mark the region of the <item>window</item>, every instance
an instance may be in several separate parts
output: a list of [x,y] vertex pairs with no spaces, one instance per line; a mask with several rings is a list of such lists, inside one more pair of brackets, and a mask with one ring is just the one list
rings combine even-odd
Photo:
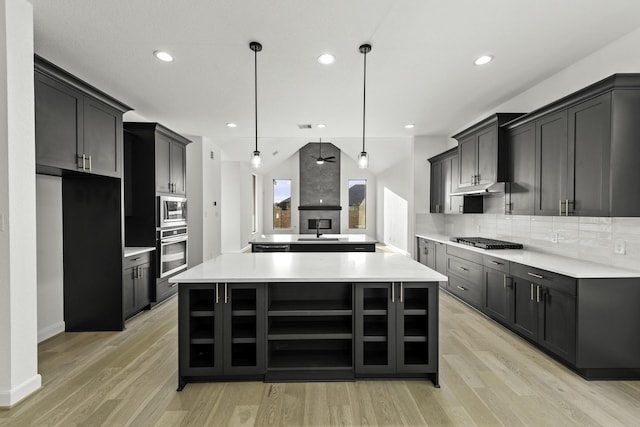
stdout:
[[277,180],[273,179],[273,229],[291,229],[291,180]]
[[366,229],[366,180],[348,180],[349,200],[349,218],[348,220],[350,229]]
[[252,233],[256,233],[257,231],[257,176],[254,174],[252,174],[252,229]]

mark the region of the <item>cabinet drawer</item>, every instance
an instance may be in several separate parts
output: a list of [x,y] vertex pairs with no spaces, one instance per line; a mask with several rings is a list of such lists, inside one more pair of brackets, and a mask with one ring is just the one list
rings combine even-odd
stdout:
[[447,273],[454,275],[478,285],[482,283],[482,265],[474,263],[467,260],[462,259],[449,255],[447,257]]
[[447,245],[447,254],[455,256],[459,258],[473,262],[477,264],[483,264],[483,254],[466,249]]
[[500,271],[500,272],[509,274],[509,270],[510,265],[509,261],[487,255],[484,255],[483,260],[483,265],[489,268]]
[[422,238],[419,238],[419,246],[420,248],[424,248],[426,247],[430,249],[433,249],[435,245],[434,242],[434,241]]
[[127,257],[124,258],[123,263],[123,269],[125,269],[149,263],[151,262],[151,256],[153,251],[148,252]]
[[169,283],[168,279],[158,280],[156,282],[156,290],[155,301],[160,302],[172,295],[178,292],[178,283]]
[[449,276],[448,291],[459,297],[459,298],[472,305],[479,307],[482,300],[482,286],[480,282],[470,282],[455,276]]
[[529,279],[533,283],[555,289],[573,296],[576,296],[577,280],[563,275],[516,263],[511,263],[511,274],[525,279]]

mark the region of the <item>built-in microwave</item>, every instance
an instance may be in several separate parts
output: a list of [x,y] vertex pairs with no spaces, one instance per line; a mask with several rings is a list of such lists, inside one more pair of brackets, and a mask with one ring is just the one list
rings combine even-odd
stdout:
[[187,199],[183,197],[167,196],[158,196],[158,220],[157,227],[162,228],[187,225]]

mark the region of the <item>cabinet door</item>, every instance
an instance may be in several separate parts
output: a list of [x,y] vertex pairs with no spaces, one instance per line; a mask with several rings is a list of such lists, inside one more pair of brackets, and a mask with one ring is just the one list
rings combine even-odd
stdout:
[[459,174],[458,187],[465,187],[473,185],[474,177],[477,172],[477,152],[476,135],[474,134],[461,139],[460,138],[458,151],[459,155]]
[[497,139],[497,126],[492,126],[481,130],[477,134],[477,180],[476,184],[489,184],[497,181],[498,142]]
[[173,192],[183,195],[186,195],[186,146],[177,142],[173,142],[171,146],[171,182],[173,185]]
[[122,127],[122,114],[98,101],[85,96],[83,110],[83,138],[84,144],[83,153],[90,158],[87,166],[91,173],[115,177],[121,177]]
[[[223,339],[223,310],[224,304],[219,304],[219,292],[216,292],[216,284],[180,286],[178,299],[179,309],[179,376],[206,376],[221,375],[223,371],[222,361],[224,344]],[[179,390],[183,387],[185,382],[180,378]]]
[[441,173],[441,200],[442,206],[439,212],[447,213],[451,213],[452,208],[451,203],[451,195],[450,197],[451,189],[452,176],[451,159],[449,158],[442,160]]
[[400,373],[418,373],[437,372],[438,362],[438,287],[421,283],[401,283],[395,283],[397,292],[396,313],[396,370]]
[[611,135],[611,94],[607,93],[568,109],[568,117],[569,131],[568,138],[569,144],[568,175],[569,179],[567,196],[570,212],[579,216],[608,216],[610,212],[610,157]]
[[536,215],[559,215],[562,201],[567,200],[568,168],[567,110],[544,117],[535,123],[536,156],[536,182],[535,205],[534,211]]
[[509,319],[510,307],[509,300],[510,294],[509,290],[510,282],[505,273],[484,267],[484,283],[483,310],[487,315],[504,323],[508,323]]
[[451,179],[449,185],[449,196],[448,194],[449,202],[449,211],[444,213],[457,214],[462,213],[463,202],[464,200],[463,196],[451,196],[450,193],[457,191],[458,187],[459,171],[459,158],[457,155],[451,158]]
[[435,251],[428,245],[426,240],[418,237],[418,262],[423,264],[430,268],[435,268]]
[[83,94],[38,73],[35,73],[35,130],[36,152],[36,164],[71,170],[81,170],[81,163],[78,159],[78,153],[82,156],[82,147],[78,147],[82,140],[82,128]]
[[135,297],[135,267],[133,268],[129,268],[124,270],[122,283],[123,289],[123,301],[124,315],[125,319],[130,317],[136,312]]
[[537,341],[538,331],[538,305],[535,299],[535,285],[528,280],[517,277],[513,277],[513,281],[511,305],[511,325],[514,330],[534,341]]
[[135,305],[137,310],[140,310],[150,304],[150,290],[152,279],[155,279],[155,276],[152,276],[151,265],[152,264],[149,263],[138,266],[138,276],[135,283]]
[[162,193],[171,193],[171,161],[172,141],[163,135],[156,133],[155,136],[155,161],[156,191]]
[[239,283],[229,284],[224,283],[217,286],[224,288],[219,290],[220,303],[224,305],[224,354],[223,359],[225,375],[259,375],[265,373],[265,341],[266,337],[265,326],[266,319],[265,308],[265,284],[243,284]]
[[575,363],[576,333],[576,302],[575,297],[569,295],[550,288],[545,288],[541,295],[541,300],[539,304],[538,340],[539,344],[571,363]]
[[510,184],[509,187],[509,213],[523,215],[533,215],[534,211],[535,177],[535,130],[534,123],[530,123],[517,128],[511,129],[508,134],[508,164]]
[[430,213],[439,213],[443,212],[442,199],[442,161],[438,161],[431,164],[431,168],[430,197]]
[[[447,266],[446,245],[440,242],[435,242],[435,270],[443,275],[447,275]],[[445,283],[447,282],[442,282]]]
[[394,373],[396,369],[396,341],[395,332],[396,306],[395,302],[397,295],[392,283],[358,283],[355,287],[355,370],[357,375],[366,374],[373,375],[377,374],[381,375]]

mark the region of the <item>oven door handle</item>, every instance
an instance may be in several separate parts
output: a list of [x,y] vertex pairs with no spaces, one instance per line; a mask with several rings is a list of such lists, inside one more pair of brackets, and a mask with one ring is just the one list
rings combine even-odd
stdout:
[[188,240],[188,236],[178,236],[178,237],[163,239],[161,241],[161,246],[164,246],[169,244],[182,242]]

